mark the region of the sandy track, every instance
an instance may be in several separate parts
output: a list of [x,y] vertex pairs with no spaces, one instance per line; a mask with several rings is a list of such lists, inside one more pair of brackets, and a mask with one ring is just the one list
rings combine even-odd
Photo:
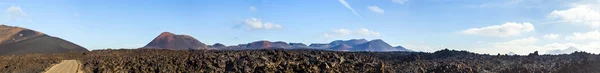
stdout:
[[60,63],[55,65],[45,72],[46,73],[81,73],[83,72],[78,69],[81,67],[81,63],[80,63],[76,60],[64,60]]

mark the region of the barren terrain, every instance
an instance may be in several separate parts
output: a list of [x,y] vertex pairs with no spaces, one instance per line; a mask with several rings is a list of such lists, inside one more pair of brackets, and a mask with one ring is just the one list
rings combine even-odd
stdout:
[[293,50],[273,49],[253,50],[168,50],[144,49],[138,49],[136,50],[99,50],[81,53],[38,55],[32,54],[26,55],[0,56],[0,72],[42,72],[53,64],[58,64],[60,60],[73,59],[80,60],[83,66],[83,72],[96,73],[131,72],[137,73],[158,72],[348,72],[353,73],[357,72],[361,73],[400,72],[416,73],[425,72],[475,73],[498,72],[502,73],[535,72],[582,73],[595,73],[600,72],[600,56],[583,52],[576,52],[571,54],[557,55],[539,55],[535,54],[519,56],[509,55],[493,55],[477,54],[464,51],[442,50],[431,53],[407,52],[343,52],[316,50],[299,49]]

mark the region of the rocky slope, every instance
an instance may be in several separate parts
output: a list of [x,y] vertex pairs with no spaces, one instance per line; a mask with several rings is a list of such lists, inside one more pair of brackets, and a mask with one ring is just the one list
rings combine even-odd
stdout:
[[188,35],[178,35],[168,32],[163,32],[153,40],[145,46],[142,48],[151,49],[162,49],[181,50],[192,50],[205,49],[209,49],[209,47],[203,43]]
[[54,37],[29,29],[17,27],[2,25],[0,25],[0,55],[18,54],[39,53],[58,53],[79,52],[84,52],[88,51],[88,50],[78,45],[62,39],[60,38]]

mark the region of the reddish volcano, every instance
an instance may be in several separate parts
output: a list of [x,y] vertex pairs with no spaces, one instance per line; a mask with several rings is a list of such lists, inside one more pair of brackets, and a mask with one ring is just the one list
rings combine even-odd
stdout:
[[163,49],[182,50],[190,50],[203,49],[207,49],[208,47],[208,46],[192,37],[188,35],[176,35],[172,33],[168,32],[163,32],[152,41],[144,47],[142,48],[155,49]]
[[272,45],[270,41],[269,41],[263,40],[265,41],[259,41],[253,42],[247,45],[247,48],[257,49],[261,49],[268,48],[272,47]]

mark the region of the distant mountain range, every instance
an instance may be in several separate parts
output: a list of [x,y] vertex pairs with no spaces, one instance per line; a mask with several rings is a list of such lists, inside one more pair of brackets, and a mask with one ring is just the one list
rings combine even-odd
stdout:
[[[378,39],[369,41],[364,39],[338,40],[325,44],[319,44],[315,43],[308,45],[301,43],[291,43],[280,41],[273,42],[266,40],[257,41],[245,44],[233,45],[229,46],[218,43],[211,45],[207,45],[199,41],[193,37],[188,35],[178,35],[173,33],[167,32],[163,32],[151,41],[145,46],[139,49],[159,49],[182,50],[214,49],[217,50],[231,50],[254,49],[268,49],[272,48],[295,49],[320,49],[324,50],[345,51],[411,51],[399,46],[395,47],[391,46],[387,43],[382,40]],[[50,53],[59,53],[80,52],[84,52],[89,51],[86,49],[78,45],[63,39],[56,37],[50,36],[46,34],[32,30],[24,28],[4,25],[0,25],[0,55],[20,54],[37,53],[43,54]]]
[[88,50],[78,45],[60,38],[54,37],[32,30],[24,28],[11,26],[1,25],[0,26],[0,55],[20,54],[37,53],[43,53],[41,54],[50,53],[58,53],[79,52],[83,52],[88,51]]
[[302,43],[289,43],[281,41],[273,42],[266,40],[257,41],[245,44],[234,45],[232,46],[228,46],[218,43],[211,45],[206,45],[190,36],[186,35],[176,35],[172,33],[168,32],[163,32],[157,37],[142,49],[160,49],[183,50],[206,49],[236,50],[247,49],[267,49],[272,48],[295,49],[320,49],[324,50],[345,51],[412,51],[400,46],[394,47],[380,39],[377,39],[369,41],[365,39],[338,40],[331,42],[327,44],[312,44],[308,46]]

